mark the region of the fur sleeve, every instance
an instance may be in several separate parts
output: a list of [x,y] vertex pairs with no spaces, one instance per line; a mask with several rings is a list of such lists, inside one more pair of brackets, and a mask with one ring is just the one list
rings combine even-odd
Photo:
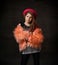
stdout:
[[33,34],[29,37],[29,41],[32,45],[34,47],[40,47],[43,41],[44,37],[42,33],[42,30],[38,28],[34,30]]
[[14,30],[13,32],[14,36],[14,37],[18,44],[22,39],[23,41],[25,36],[21,34],[23,34],[23,27],[22,29],[21,24],[20,24],[18,25],[17,26]]

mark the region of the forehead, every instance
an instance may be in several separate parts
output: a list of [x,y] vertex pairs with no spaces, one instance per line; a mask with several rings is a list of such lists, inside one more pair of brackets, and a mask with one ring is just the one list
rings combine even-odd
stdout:
[[32,14],[31,13],[27,13],[26,16],[28,16],[32,17]]

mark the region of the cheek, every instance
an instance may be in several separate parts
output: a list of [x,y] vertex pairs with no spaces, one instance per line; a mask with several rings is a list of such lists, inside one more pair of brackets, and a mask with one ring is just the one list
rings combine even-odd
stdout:
[[25,20],[28,20],[27,16],[26,18],[25,16]]

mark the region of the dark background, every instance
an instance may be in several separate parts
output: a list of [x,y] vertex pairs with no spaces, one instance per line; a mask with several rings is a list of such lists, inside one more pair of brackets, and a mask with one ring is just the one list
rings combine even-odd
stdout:
[[[57,18],[56,15],[57,14],[56,11],[57,7],[56,6],[57,2],[55,1],[51,1],[53,2],[49,1],[34,0],[20,0],[22,1],[16,0],[7,0],[3,1],[3,0],[0,2],[0,16],[1,14],[0,21],[0,42],[1,40],[0,45],[0,65],[20,65],[21,58],[20,53],[18,49],[18,46],[13,36],[13,32],[12,32],[17,24],[21,21],[22,21],[22,13],[24,9],[30,7],[36,9],[37,13],[38,11],[38,16],[37,21],[38,25],[42,28],[43,32],[43,33],[45,37],[44,43],[43,43],[41,52],[40,57],[40,65],[54,65],[52,64],[57,65],[55,64],[56,62],[56,54],[57,56],[56,51],[56,33],[57,35],[56,30],[56,24],[57,26],[56,19]],[[32,57],[31,56],[28,63],[30,65],[34,64],[33,63]]]

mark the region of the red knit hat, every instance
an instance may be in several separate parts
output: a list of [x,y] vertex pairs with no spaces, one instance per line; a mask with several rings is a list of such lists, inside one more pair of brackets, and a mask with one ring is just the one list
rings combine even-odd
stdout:
[[23,15],[25,15],[29,12],[34,15],[35,19],[37,17],[37,13],[34,9],[30,8],[28,8],[23,11]]

